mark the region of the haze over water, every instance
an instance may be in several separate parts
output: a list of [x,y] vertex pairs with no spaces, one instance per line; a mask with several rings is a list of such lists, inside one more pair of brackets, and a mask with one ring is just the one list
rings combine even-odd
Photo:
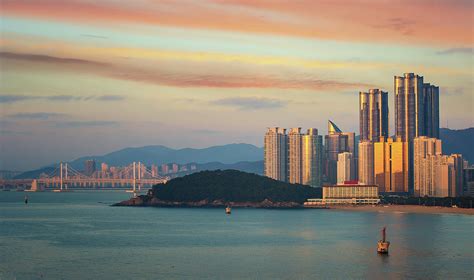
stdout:
[[[278,278],[285,279],[346,278],[392,279],[407,278],[440,279],[471,278],[473,274],[472,233],[474,222],[473,216],[442,214],[372,213],[325,210],[285,210],[233,209],[232,216],[225,215],[223,209],[182,209],[109,207],[112,203],[129,198],[129,193],[109,192],[30,193],[28,206],[23,203],[24,192],[0,192],[0,279],[82,279],[219,278]],[[379,230],[386,225],[391,248],[389,257],[376,254],[376,242],[380,237]]]

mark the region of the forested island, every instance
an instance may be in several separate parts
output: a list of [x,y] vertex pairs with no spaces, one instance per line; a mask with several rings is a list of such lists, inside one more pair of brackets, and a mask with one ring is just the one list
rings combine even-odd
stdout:
[[271,179],[267,177],[235,170],[216,170],[214,171],[204,171],[171,180],[165,184],[159,184],[150,189],[147,195],[140,196],[115,204],[115,206],[146,206],[169,207],[223,207],[227,206],[238,207],[271,208],[298,208],[303,207],[303,203],[309,198],[321,198],[321,189],[299,184],[291,184]]

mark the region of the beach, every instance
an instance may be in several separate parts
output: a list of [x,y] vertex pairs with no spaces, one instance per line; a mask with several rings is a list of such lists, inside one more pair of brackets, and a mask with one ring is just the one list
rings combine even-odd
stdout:
[[349,205],[333,205],[329,207],[330,209],[348,211],[376,212],[387,213],[408,213],[431,214],[453,214],[474,215],[474,208],[456,208],[446,207],[430,206],[408,205]]

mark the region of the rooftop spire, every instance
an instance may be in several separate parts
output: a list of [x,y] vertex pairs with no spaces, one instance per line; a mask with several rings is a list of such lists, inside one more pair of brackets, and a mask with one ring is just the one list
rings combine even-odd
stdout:
[[342,131],[338,128],[336,124],[335,124],[330,120],[328,120],[328,134],[330,134],[341,133]]

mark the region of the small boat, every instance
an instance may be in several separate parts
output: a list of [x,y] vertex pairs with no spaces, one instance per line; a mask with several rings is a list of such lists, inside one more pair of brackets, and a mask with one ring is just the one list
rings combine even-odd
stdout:
[[382,230],[382,240],[379,240],[377,246],[377,252],[381,254],[388,254],[389,247],[390,243],[389,241],[386,241],[386,228],[385,226]]
[[226,214],[231,214],[231,207],[229,206],[228,205],[225,209]]

